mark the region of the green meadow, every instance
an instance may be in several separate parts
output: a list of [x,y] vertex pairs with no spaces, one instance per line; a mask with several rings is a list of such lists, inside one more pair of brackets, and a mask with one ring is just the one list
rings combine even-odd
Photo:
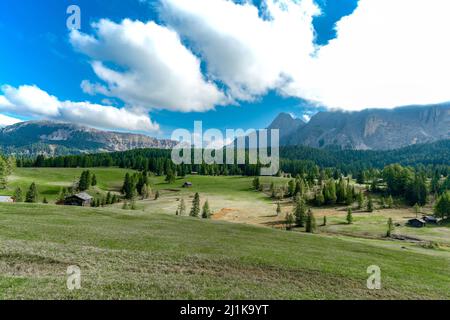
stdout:
[[[190,176],[170,184],[164,183],[164,177],[150,177],[153,193],[159,189],[160,198],[137,201],[137,210],[122,210],[120,204],[102,208],[67,207],[50,204],[0,204],[0,299],[450,299],[450,251],[444,240],[439,247],[429,248],[413,242],[385,240],[382,236],[387,216],[394,216],[400,221],[412,213],[407,211],[377,212],[371,215],[355,212],[353,225],[345,225],[345,213],[340,208],[329,208],[322,212],[317,210],[318,226],[322,214],[329,215],[327,227],[319,227],[318,234],[306,234],[299,229],[289,232],[274,227],[270,222],[278,222],[275,213],[276,204],[265,194],[251,189],[252,178]],[[18,185],[25,190],[32,181],[37,184],[41,197],[55,199],[61,186],[71,186],[84,169],[32,169],[20,168],[10,178],[10,186],[1,194],[10,194]],[[126,170],[115,168],[93,168],[99,184],[90,193],[116,192],[120,190]],[[181,198],[185,200],[189,211],[191,197],[198,191],[203,202],[208,199],[215,217],[209,220],[174,215]],[[82,279],[81,290],[69,291],[66,285],[68,266],[80,266]],[[370,291],[367,286],[367,268],[373,265],[381,267],[382,289]],[[448,238],[448,225],[438,230],[428,229],[419,230],[423,236],[435,236],[437,240]],[[280,178],[263,178],[262,183],[284,184],[287,180]],[[193,183],[192,188],[181,188],[185,180]],[[283,204],[283,213],[293,209],[287,204]],[[395,232],[416,231],[402,227]]]

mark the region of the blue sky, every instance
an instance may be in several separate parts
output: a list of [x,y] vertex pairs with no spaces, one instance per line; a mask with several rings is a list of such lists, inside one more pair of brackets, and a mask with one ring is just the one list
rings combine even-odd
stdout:
[[[406,80],[390,76],[386,72],[378,74],[379,66],[397,65],[404,60],[402,56],[379,55],[378,49],[384,53],[383,40],[394,31],[382,27],[397,18],[399,24],[403,18],[408,22],[408,17],[399,17],[397,8],[378,25],[379,17],[367,17],[367,12],[373,12],[390,2],[378,0],[379,8],[369,8],[370,2],[366,0],[357,14],[358,0],[316,0],[315,5],[321,10],[320,14],[300,5],[314,0],[280,0],[288,8],[279,12],[268,4],[268,0],[254,0],[253,5],[260,10],[260,17],[247,22],[245,17],[253,17],[239,2],[229,7],[231,16],[219,22],[230,30],[215,31],[214,8],[198,7],[198,12],[183,5],[179,0],[162,0],[166,6],[159,1],[125,0],[46,0],[45,3],[33,0],[1,0],[0,5],[0,82],[4,97],[0,90],[0,115],[23,120],[46,118],[71,121],[112,130],[136,131],[167,138],[174,128],[191,128],[194,120],[202,120],[207,128],[265,128],[279,112],[289,112],[299,117],[314,110],[339,107],[350,110],[360,110],[366,107],[392,107],[405,104],[445,102],[450,98],[436,88],[429,95],[418,90],[417,97],[409,90],[425,84],[417,80],[404,86],[398,85]],[[138,63],[128,62],[126,55],[147,58],[155,52],[146,51],[141,55],[142,47],[128,48],[123,43],[111,44],[115,37],[101,39],[100,31],[115,30],[115,35],[134,37],[133,31],[137,24],[126,27],[122,22],[123,18],[142,22],[148,32],[169,38],[173,32],[180,39],[174,62],[180,53],[184,55],[187,65],[186,70],[194,70],[192,78],[197,78],[197,83],[189,84],[191,78],[178,74],[163,87],[157,88],[158,81],[165,78],[154,78],[154,72],[161,69],[144,61],[142,69]],[[248,27],[253,23],[257,26],[267,24],[267,44],[259,40],[249,44],[243,42],[233,25],[242,21],[242,33],[246,36],[258,29]],[[81,9],[81,29],[72,38],[66,27],[67,7],[76,3]],[[277,41],[276,31],[280,33],[282,50],[273,49],[277,59],[271,60],[260,48],[270,48],[270,41]],[[255,58],[255,65],[239,73],[246,64],[238,61],[241,52]],[[116,71],[126,85],[109,82],[103,74]],[[114,108],[128,110],[103,118],[100,105],[110,107],[105,114]],[[312,64],[314,68],[305,80],[302,72],[289,74],[291,69],[309,68]],[[358,61],[369,48],[377,54],[371,61]],[[420,0],[414,0],[418,10],[412,12],[411,22],[424,10]],[[152,90],[175,95],[169,102],[154,94]],[[398,81],[390,85],[370,81],[384,77]],[[55,111],[41,112],[36,110],[54,102]],[[106,18],[111,23],[95,29],[92,24]],[[127,71],[138,72],[147,69],[135,79],[129,79]],[[370,39],[374,25],[380,33],[380,39]],[[22,107],[32,99],[43,100],[41,104]],[[307,33],[309,24],[314,30],[314,38],[310,42]],[[339,26],[339,38],[336,32],[336,24],[344,17],[351,17]],[[358,14],[365,17],[367,24],[359,26]],[[34,86],[40,90],[20,90],[24,85]],[[90,117],[79,117],[78,113],[88,109]],[[351,48],[361,38],[370,42]],[[368,67],[366,80],[361,72],[361,65]],[[130,80],[138,82],[140,92],[129,84]],[[123,117],[128,119],[116,127],[114,121]],[[102,70],[95,69],[92,62],[99,60]],[[289,21],[295,30],[289,29],[281,22]],[[424,77],[437,77],[423,69]],[[231,63],[225,69],[221,64],[222,53],[225,63]],[[209,0],[219,5],[227,0]],[[299,17],[305,21],[301,23],[290,19]],[[317,59],[311,63],[305,61],[316,55]],[[176,100],[178,93],[184,90],[185,95]],[[232,51],[238,42],[244,47]],[[347,69],[350,75],[339,80]],[[233,13],[242,13],[242,17],[234,18]],[[272,19],[276,24],[269,26],[266,22]],[[195,71],[196,59],[200,64],[199,70]],[[424,30],[423,41],[430,38]],[[118,52],[100,52],[119,48]],[[194,97],[190,91],[197,91],[200,95]],[[145,130],[145,125],[151,125],[153,130]],[[191,105],[182,106],[184,101],[190,101]],[[174,68],[164,65],[166,72]],[[401,43],[406,49],[410,49],[407,43]],[[358,90],[344,91],[355,86]],[[302,61],[301,54],[309,56]],[[264,16],[270,11],[272,18]],[[289,64],[279,60],[289,59]],[[394,94],[390,88],[399,89]],[[296,40],[305,44],[295,45]],[[305,83],[315,84],[309,88]],[[146,81],[153,84],[146,87]],[[261,67],[261,77],[257,77]]]
[[[135,0],[69,0],[47,0],[43,3],[32,0],[2,0],[0,4],[0,32],[1,36],[0,63],[0,84],[16,87],[23,85],[35,85],[62,100],[83,101],[88,100],[98,104],[106,97],[88,95],[81,90],[80,83],[86,79],[94,81],[96,77],[85,56],[75,51],[68,38],[68,31],[65,26],[67,17],[66,10],[69,5],[76,4],[81,8],[82,32],[90,33],[91,24],[103,18],[118,22],[126,18],[143,21],[158,20],[158,4],[155,0],[150,4]],[[239,102],[230,106],[218,106],[213,111],[183,113],[164,110],[152,111],[152,119],[160,124],[162,135],[167,135],[174,128],[192,126],[193,120],[204,120],[204,126],[218,128],[256,128],[265,127],[279,112],[289,112],[298,116],[302,116],[303,108],[309,104],[302,99],[282,97],[272,89],[266,94],[250,102]],[[315,20],[318,43],[324,43],[335,36],[334,24],[341,16],[351,13],[355,7],[357,0],[319,1],[324,14]],[[33,118],[6,111],[4,114],[22,119]],[[122,103],[119,99],[116,103],[120,107]]]

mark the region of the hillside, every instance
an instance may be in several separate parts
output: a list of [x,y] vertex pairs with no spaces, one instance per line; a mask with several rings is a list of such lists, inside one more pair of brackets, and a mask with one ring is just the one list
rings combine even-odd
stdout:
[[[309,123],[282,137],[281,145],[301,145],[319,148],[334,146],[342,149],[363,150],[383,150],[396,149],[411,145],[427,143],[450,138],[450,104],[440,104],[442,105],[402,107],[390,110],[378,109],[370,109],[357,112],[332,111],[320,112],[313,116]],[[284,123],[290,123],[286,119]]]
[[[445,253],[415,249],[411,246],[401,243],[388,244],[384,241],[360,240],[338,236],[310,235],[258,227],[189,218],[112,209],[68,208],[62,211],[57,205],[4,205],[0,206],[0,252],[2,259],[0,266],[0,299],[32,299],[269,299],[441,299],[450,298],[447,284],[450,280],[449,259]],[[79,266],[82,273],[82,290],[69,292],[66,287],[66,268],[71,265]],[[367,268],[376,263],[382,270],[382,290],[367,290]]]
[[31,121],[17,124],[0,129],[0,149],[2,153],[21,155],[30,155],[43,154],[51,156],[56,155],[121,151],[139,148],[170,148],[174,146],[174,142],[169,140],[160,140],[145,135],[115,132],[103,131],[74,124],[49,121]]

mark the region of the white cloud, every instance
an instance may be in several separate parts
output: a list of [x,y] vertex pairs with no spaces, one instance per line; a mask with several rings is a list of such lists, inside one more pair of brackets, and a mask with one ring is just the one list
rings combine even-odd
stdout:
[[189,40],[193,45],[194,50],[205,60],[209,74],[215,79],[225,83],[233,97],[242,100],[250,100],[264,94],[269,90],[282,88],[290,79],[293,71],[298,70],[304,71],[309,65],[310,56],[314,53],[314,30],[312,24],[312,18],[320,12],[311,0],[305,0],[296,2],[288,0],[267,0],[265,4],[264,17],[260,16],[258,9],[250,3],[239,4],[225,0],[162,0],[162,18],[183,37]]
[[0,127],[3,127],[12,125],[18,123],[23,121],[21,120],[7,116],[0,114]]
[[[0,111],[9,112],[26,117],[36,117],[48,119],[72,122],[105,129],[118,129],[136,131],[153,132],[159,130],[159,126],[149,118],[148,114],[124,108],[120,109],[112,106],[107,106],[83,102],[62,101],[35,86],[29,86],[25,85],[18,88],[3,85],[2,90],[5,96],[0,96]],[[14,118],[3,118],[9,121]],[[1,124],[2,118],[0,118]]]
[[448,79],[450,72],[450,43],[447,39],[450,26],[448,15],[450,11],[450,2],[446,0],[379,0],[375,1],[360,0],[358,7],[353,14],[342,19],[337,25],[338,37],[319,50],[317,57],[313,60],[307,84],[292,82],[286,90],[287,94],[312,99],[332,108],[342,108],[350,110],[359,110],[365,108],[390,108],[402,105],[439,103],[450,101],[450,87]]
[[[95,73],[106,84],[93,84],[87,81],[82,82],[82,87],[85,92],[91,94],[99,93],[120,99],[131,106],[149,109],[163,109],[186,112],[195,111],[205,111],[227,102],[225,95],[212,82],[205,79],[201,72],[200,60],[187,49],[181,42],[177,33],[169,29],[152,22],[145,23],[126,19],[119,24],[106,20],[101,20],[93,26],[95,30],[94,36],[72,31],[70,38],[72,45],[78,50],[92,59],[92,67]],[[114,64],[113,68],[106,64]]]
[[266,0],[263,15],[271,19],[263,19],[255,6],[248,2],[239,4],[226,0],[162,0],[161,12],[164,21],[192,44],[193,48],[206,63],[207,71],[212,78],[225,83],[234,98],[242,100],[253,99],[274,88],[284,95],[308,99],[319,105],[350,110],[360,110],[366,108],[390,108],[402,105],[436,103],[450,101],[450,92],[448,77],[450,73],[450,43],[448,39],[450,2],[446,0],[360,0],[358,7],[352,15],[342,18],[337,25],[337,38],[323,47],[314,47],[312,17],[319,12],[311,0]]

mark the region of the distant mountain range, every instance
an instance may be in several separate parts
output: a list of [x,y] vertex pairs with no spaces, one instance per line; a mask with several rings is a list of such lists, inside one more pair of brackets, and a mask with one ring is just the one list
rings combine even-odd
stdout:
[[59,122],[47,121],[31,121],[20,123],[0,129],[0,151],[4,153],[27,156],[26,155],[46,154],[50,156],[59,155],[106,152],[123,151],[139,148],[171,148],[175,146],[175,142],[170,140],[160,140],[145,135],[126,133],[103,131],[79,125]]
[[439,105],[403,107],[389,110],[383,109],[369,109],[358,112],[333,111],[319,112],[306,124],[298,119],[294,119],[288,114],[280,114],[268,128],[272,129],[280,128],[280,144],[286,146],[297,146],[301,145],[318,148],[332,148],[358,150],[383,150],[396,149],[411,145],[433,142],[440,140],[450,139],[450,104],[443,104]]
[[[402,107],[390,110],[382,109],[370,109],[357,112],[333,111],[319,112],[307,123],[286,113],[280,114],[268,128],[273,129],[280,129],[280,145],[285,146],[305,146],[324,149],[377,150],[385,150],[396,149],[412,145],[421,144],[450,139],[450,103],[441,105]],[[52,121],[31,121],[20,123],[0,129],[0,152],[9,154],[26,155],[44,154],[48,156],[74,154],[123,151],[140,148],[161,148],[168,149],[175,146],[176,142],[169,140],[160,140],[145,135],[105,131],[94,129],[79,125]]]

